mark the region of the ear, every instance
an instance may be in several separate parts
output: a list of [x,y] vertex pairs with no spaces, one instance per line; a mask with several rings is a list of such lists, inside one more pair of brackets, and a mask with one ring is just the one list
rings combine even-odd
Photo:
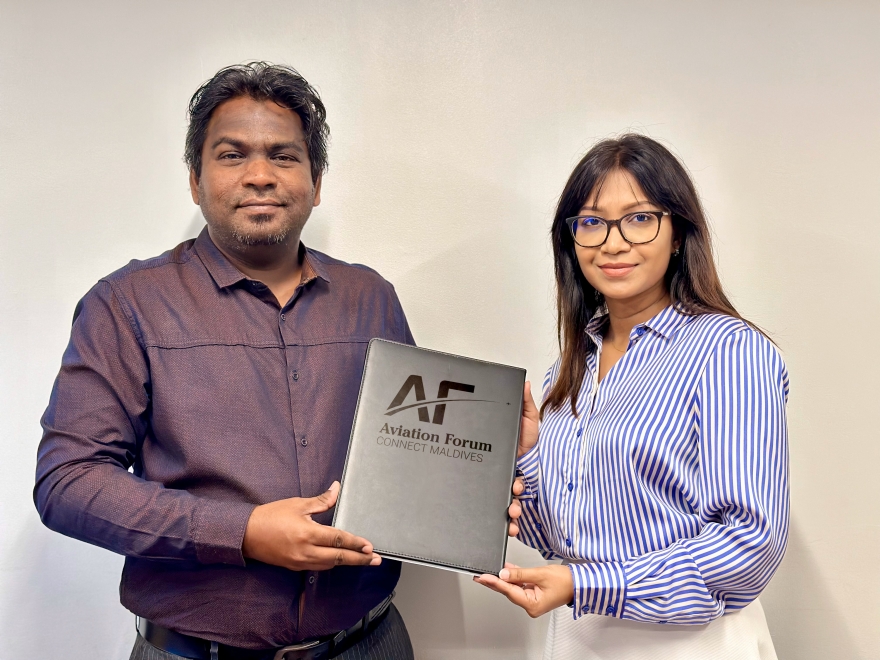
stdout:
[[313,207],[319,206],[321,199],[320,197],[322,180],[322,175],[318,175],[314,185],[314,190],[315,190],[313,203]]
[[189,175],[189,182],[192,199],[196,205],[200,205],[198,189],[199,180],[196,174],[194,169],[191,169]]
[[673,252],[680,250],[683,243],[681,237],[681,233],[679,229],[673,226],[673,233],[672,248]]

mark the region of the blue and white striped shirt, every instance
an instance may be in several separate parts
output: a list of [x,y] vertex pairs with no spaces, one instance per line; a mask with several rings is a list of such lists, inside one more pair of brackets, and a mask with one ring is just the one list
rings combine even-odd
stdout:
[[[605,316],[594,318],[586,330],[595,344],[573,416],[568,400],[558,410],[547,410],[540,425],[538,445],[517,461],[526,483],[519,538],[549,558],[569,559],[575,586],[574,615],[600,614],[653,623],[703,624],[729,611],[743,608],[758,596],[780,563],[786,547],[789,510],[786,412],[789,379],[782,359],[772,343],[741,320],[718,314],[684,316],[670,306],[632,331],[627,351],[599,384],[598,366]],[[544,379],[544,397],[560,371],[558,360]]]

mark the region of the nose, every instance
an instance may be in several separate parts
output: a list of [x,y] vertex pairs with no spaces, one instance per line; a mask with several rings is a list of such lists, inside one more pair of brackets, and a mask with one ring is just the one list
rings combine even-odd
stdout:
[[631,247],[629,243],[624,240],[618,226],[612,226],[605,242],[602,246],[603,251],[610,254],[615,254],[629,251]]
[[269,160],[265,158],[254,158],[247,165],[242,182],[244,186],[250,186],[262,189],[275,187],[277,179],[274,168]]

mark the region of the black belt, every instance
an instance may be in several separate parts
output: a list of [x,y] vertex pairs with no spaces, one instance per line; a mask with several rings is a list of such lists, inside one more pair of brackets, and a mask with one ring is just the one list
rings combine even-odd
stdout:
[[335,657],[371,633],[388,613],[393,595],[392,594],[373,609],[353,626],[336,634],[305,641],[281,648],[257,650],[234,647],[183,634],[156,624],[140,617],[136,618],[137,632],[151,645],[172,654],[196,660],[323,660]]

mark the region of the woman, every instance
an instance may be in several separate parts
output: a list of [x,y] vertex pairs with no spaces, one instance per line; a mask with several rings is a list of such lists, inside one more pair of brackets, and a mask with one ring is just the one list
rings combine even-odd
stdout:
[[645,136],[627,135],[595,145],[575,168],[561,196],[552,229],[557,289],[560,358],[547,374],[540,413],[526,385],[523,421],[510,534],[563,564],[530,569],[508,565],[499,578],[487,574],[474,579],[499,592],[534,616],[553,611],[544,658],[613,659],[662,658],[763,659],[776,657],[758,598],[784,555],[788,521],[788,460],[785,410],[788,388],[786,368],[770,340],[738,314],[724,293],[714,266],[706,220],[694,187],[683,166],[666,148]]

